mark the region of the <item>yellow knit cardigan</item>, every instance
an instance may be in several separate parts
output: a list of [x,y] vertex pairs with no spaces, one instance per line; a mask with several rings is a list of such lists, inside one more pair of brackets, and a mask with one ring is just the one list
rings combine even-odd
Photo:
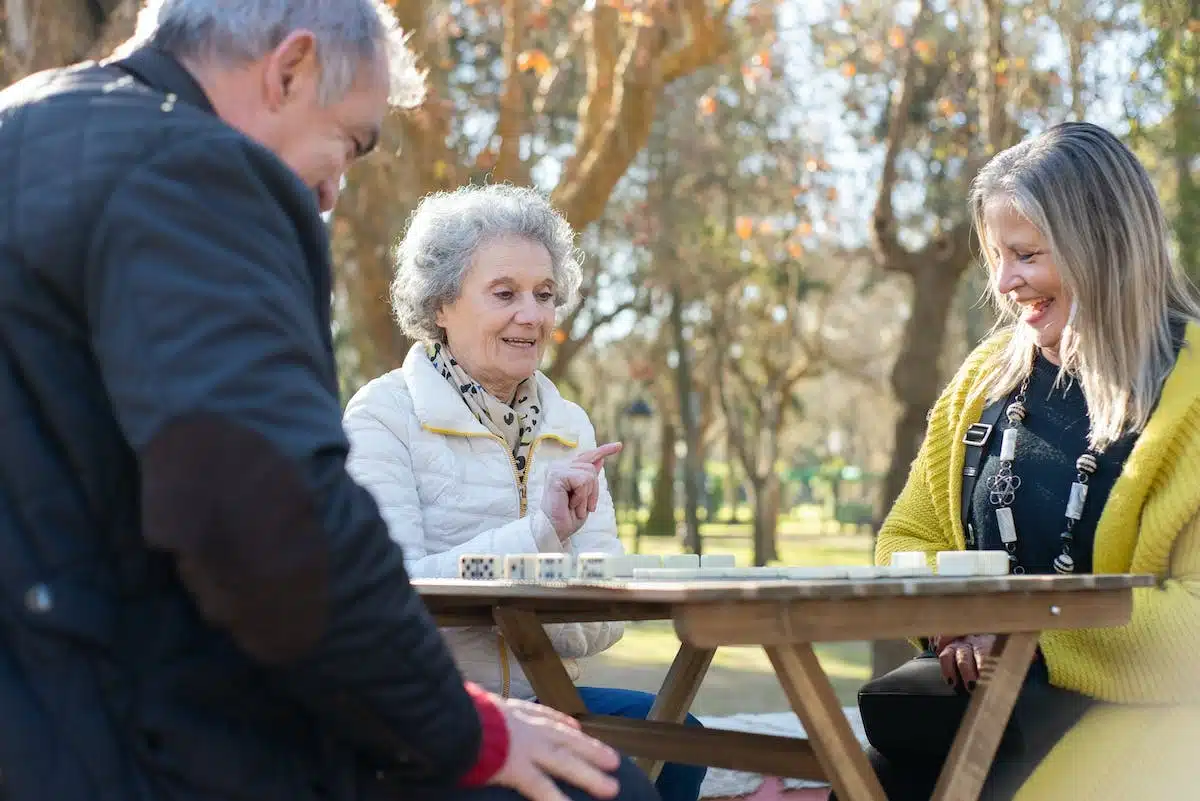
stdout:
[[[1094,572],[1153,574],[1159,585],[1135,590],[1132,620],[1119,628],[1045,632],[1040,640],[1053,684],[1113,704],[1096,706],[1065,738],[1024,787],[1020,799],[1200,798],[1195,771],[1200,762],[1193,738],[1200,733],[1200,347],[1200,325],[1189,324],[1184,345],[1154,413],[1137,442],[1103,508],[1094,539]],[[1005,345],[1002,334],[984,343],[969,357],[931,410],[926,436],[904,488],[879,533],[876,563],[887,564],[893,552],[955,550],[965,548],[960,512],[961,473],[965,452],[963,434],[979,418],[985,401],[969,398],[983,368]],[[1147,794],[1149,780],[1160,795]]]

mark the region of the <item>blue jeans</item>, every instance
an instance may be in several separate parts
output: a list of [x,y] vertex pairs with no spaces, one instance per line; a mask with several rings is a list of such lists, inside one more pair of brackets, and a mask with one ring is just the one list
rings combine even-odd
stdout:
[[[653,694],[638,691],[613,688],[578,687],[578,691],[588,711],[594,714],[639,719],[646,718],[655,699]],[[656,787],[663,801],[697,801],[707,770],[706,766],[696,766],[666,762],[656,782]],[[688,715],[686,725],[699,727],[701,723],[694,716]]]

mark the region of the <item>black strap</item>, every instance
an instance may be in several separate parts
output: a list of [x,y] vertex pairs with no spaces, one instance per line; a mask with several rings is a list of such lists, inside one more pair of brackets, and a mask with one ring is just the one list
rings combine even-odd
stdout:
[[962,475],[961,504],[961,517],[964,534],[968,548],[976,547],[975,536],[970,522],[973,493],[985,449],[1006,405],[1007,399],[1001,399],[984,408],[978,422],[969,427],[962,441],[966,444]]

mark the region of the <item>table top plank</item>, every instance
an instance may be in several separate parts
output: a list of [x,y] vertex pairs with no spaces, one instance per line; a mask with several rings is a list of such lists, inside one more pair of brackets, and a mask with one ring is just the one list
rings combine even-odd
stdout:
[[853,598],[930,597],[1012,593],[1079,592],[1102,590],[1121,590],[1155,586],[1157,580],[1151,575],[1114,574],[1084,574],[1080,575],[1033,575],[990,577],[933,577],[902,579],[823,580],[731,580],[705,579],[692,581],[526,582],[443,579],[414,580],[412,584],[425,599],[437,600],[440,607],[511,601],[552,601],[621,604],[667,604],[748,601],[784,601],[814,599],[832,600]]

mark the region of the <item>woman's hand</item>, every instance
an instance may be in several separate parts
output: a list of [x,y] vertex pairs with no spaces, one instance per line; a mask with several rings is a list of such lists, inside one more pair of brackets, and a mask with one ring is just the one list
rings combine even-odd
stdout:
[[596,511],[599,494],[599,474],[606,458],[619,452],[622,447],[622,443],[609,443],[599,447],[578,453],[572,459],[558,463],[551,467],[542,499],[541,508],[550,520],[561,542],[565,543],[583,524],[592,511]]
[[994,647],[996,639],[995,635],[984,634],[980,635],[944,635],[931,638],[931,646],[938,656],[943,676],[949,685],[964,688],[970,693],[974,690],[981,674],[982,663],[990,654]]

